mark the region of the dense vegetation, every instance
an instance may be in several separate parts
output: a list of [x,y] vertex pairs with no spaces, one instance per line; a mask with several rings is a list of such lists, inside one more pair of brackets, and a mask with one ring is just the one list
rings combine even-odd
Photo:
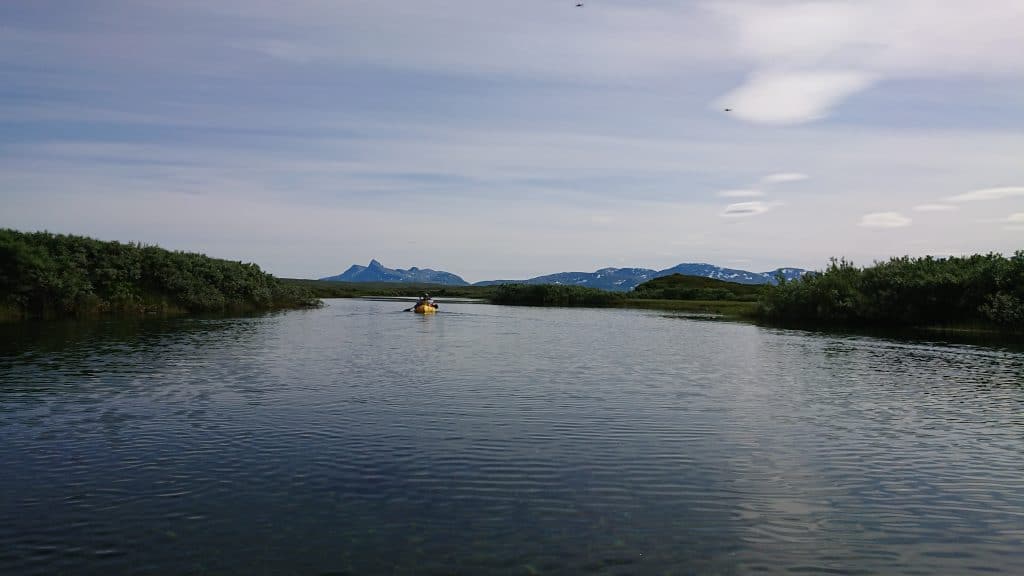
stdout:
[[494,304],[504,304],[534,306],[572,306],[599,307],[619,305],[625,301],[626,295],[620,292],[612,292],[596,289],[577,286],[555,285],[506,284],[494,286],[494,292],[490,299]]
[[629,294],[630,298],[643,299],[656,299],[722,301],[740,300],[745,301],[756,301],[763,290],[763,286],[743,284],[696,276],[689,276],[676,273],[650,280],[639,285]]
[[948,258],[896,258],[865,268],[858,268],[845,260],[833,260],[824,272],[806,275],[802,279],[767,288],[760,302],[758,313],[764,319],[777,322],[859,326],[990,326],[1011,331],[1024,331],[1024,250],[1008,258],[995,254]]
[[235,312],[316,305],[316,301],[310,292],[294,285],[282,283],[256,265],[210,258],[199,254],[169,251],[153,246],[101,241],[79,236],[59,235],[43,232],[27,233],[0,228],[0,317],[15,318],[55,316],[79,316],[110,312],[131,313]]

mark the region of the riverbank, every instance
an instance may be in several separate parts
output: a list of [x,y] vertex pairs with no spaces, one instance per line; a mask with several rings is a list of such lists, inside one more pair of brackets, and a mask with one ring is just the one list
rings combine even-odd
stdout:
[[750,301],[702,299],[694,300],[663,298],[639,298],[630,293],[605,291],[574,286],[540,285],[445,286],[441,285],[384,283],[346,283],[330,281],[295,279],[282,279],[282,282],[306,289],[319,298],[416,297],[425,292],[439,298],[466,298],[504,305],[587,307],[615,307],[685,312],[716,315],[731,319],[753,319],[757,302]]

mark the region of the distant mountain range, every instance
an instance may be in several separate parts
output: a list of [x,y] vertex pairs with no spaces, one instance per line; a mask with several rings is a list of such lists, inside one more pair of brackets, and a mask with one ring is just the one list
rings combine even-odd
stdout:
[[[677,273],[685,275],[711,278],[744,284],[775,284],[778,273],[788,281],[802,276],[807,270],[796,268],[781,268],[767,272],[758,273],[700,263],[683,263],[664,270],[637,268],[606,268],[591,272],[564,272],[520,280],[492,280],[477,282],[473,286],[481,286],[511,283],[576,285],[614,291],[630,291],[636,286],[651,279]],[[470,284],[458,276],[448,272],[413,267],[407,270],[386,268],[378,261],[372,259],[368,266],[353,265],[342,274],[320,279],[327,281],[358,282],[405,282],[464,286]]]

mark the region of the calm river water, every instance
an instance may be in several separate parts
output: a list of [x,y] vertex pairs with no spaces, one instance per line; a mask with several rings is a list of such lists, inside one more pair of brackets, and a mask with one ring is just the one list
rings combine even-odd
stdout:
[[0,574],[714,574],[785,573],[897,574],[1024,573],[1024,353],[1006,349],[806,333],[624,310],[542,309],[449,303],[433,318],[398,312],[408,303],[334,299],[323,309],[245,318],[4,326],[0,332]]

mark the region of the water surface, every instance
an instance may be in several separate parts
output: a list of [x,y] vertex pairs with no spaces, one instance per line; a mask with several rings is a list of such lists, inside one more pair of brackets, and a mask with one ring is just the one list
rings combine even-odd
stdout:
[[453,303],[429,317],[399,312],[402,302],[333,299],[326,308],[247,318],[7,325],[0,330],[0,571],[5,574],[452,574],[1024,573],[1024,353],[1006,349],[788,331],[629,310],[536,309]]

